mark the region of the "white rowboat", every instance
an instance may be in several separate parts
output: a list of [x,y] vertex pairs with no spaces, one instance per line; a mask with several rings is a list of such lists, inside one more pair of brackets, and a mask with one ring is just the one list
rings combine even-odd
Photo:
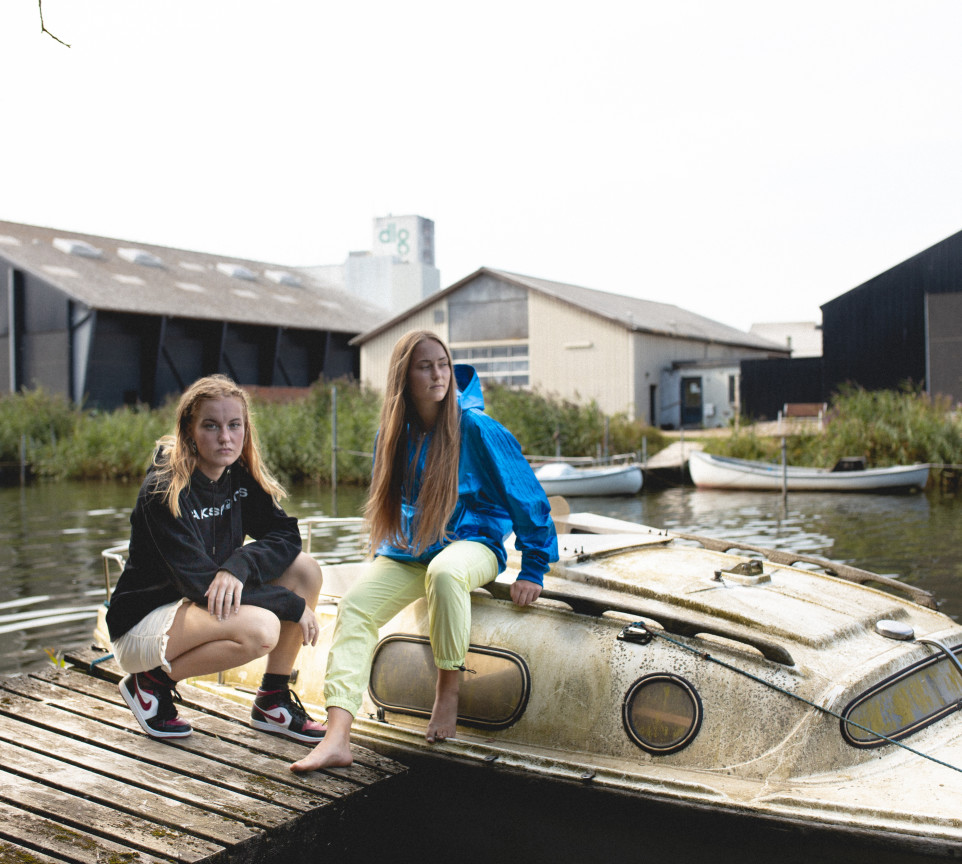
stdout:
[[930,466],[926,463],[878,468],[848,468],[844,470],[789,466],[717,456],[694,450],[689,455],[688,466],[692,481],[697,487],[706,488],[781,491],[784,487],[788,491],[881,492],[923,490],[928,480]]
[[635,464],[578,468],[566,463],[548,463],[535,469],[535,475],[547,495],[568,497],[633,495],[639,493],[643,483],[643,475],[641,467]]

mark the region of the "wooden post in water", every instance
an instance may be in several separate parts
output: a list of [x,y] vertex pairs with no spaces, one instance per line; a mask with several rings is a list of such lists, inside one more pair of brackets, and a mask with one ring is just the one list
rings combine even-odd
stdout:
[[336,493],[337,483],[337,462],[338,444],[337,421],[337,389],[335,385],[332,389],[332,406],[331,410],[332,414],[331,425],[332,433],[332,452],[331,475],[332,491]]
[[783,499],[787,497],[787,445],[785,436],[782,436],[781,443],[782,469],[782,493]]

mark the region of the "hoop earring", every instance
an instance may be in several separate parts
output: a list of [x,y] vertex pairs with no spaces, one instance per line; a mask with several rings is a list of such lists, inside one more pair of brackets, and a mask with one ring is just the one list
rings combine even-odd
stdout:
[[192,454],[196,455],[198,451],[196,443],[193,439],[189,439],[189,447]]

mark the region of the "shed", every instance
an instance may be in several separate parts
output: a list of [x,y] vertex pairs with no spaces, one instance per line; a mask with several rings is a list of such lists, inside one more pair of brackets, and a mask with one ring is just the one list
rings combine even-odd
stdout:
[[386,311],[327,284],[309,273],[264,262],[125,241],[55,229],[0,221],[0,393],[39,387],[93,407],[111,408],[130,403],[157,405],[205,374],[224,372],[243,385],[305,387],[319,379],[359,375],[359,356],[349,340],[384,319]]
[[923,386],[928,393],[948,395],[956,403],[962,402],[962,232],[958,232],[823,305],[824,381],[828,395],[848,381],[868,389],[896,389],[907,382]]
[[[450,345],[455,361],[473,364],[482,380],[535,390],[579,402],[594,401],[605,414],[622,413],[653,425],[678,428],[682,423],[683,383],[662,377],[676,364],[718,361],[735,372],[742,357],[789,357],[787,348],[672,305],[483,267],[452,285],[352,340],[361,350],[361,379],[372,386],[382,388],[394,342],[410,329],[430,329]],[[704,425],[724,425],[733,407],[728,403],[729,393],[738,394],[737,383],[731,390],[725,380],[725,405],[718,404],[710,418],[701,413]]]

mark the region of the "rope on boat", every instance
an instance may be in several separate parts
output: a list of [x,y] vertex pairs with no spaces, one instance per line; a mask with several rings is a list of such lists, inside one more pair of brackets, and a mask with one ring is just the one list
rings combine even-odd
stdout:
[[636,622],[624,628],[623,633],[630,628],[639,629],[650,636],[655,636],[713,663],[752,680],[831,716],[848,725],[852,726],[897,746],[917,756],[955,771],[962,773],[961,768],[915,749],[899,741],[844,717],[831,709],[818,704],[749,672],[714,657],[707,652],[699,650],[683,643],[663,633],[649,629],[643,622]]

